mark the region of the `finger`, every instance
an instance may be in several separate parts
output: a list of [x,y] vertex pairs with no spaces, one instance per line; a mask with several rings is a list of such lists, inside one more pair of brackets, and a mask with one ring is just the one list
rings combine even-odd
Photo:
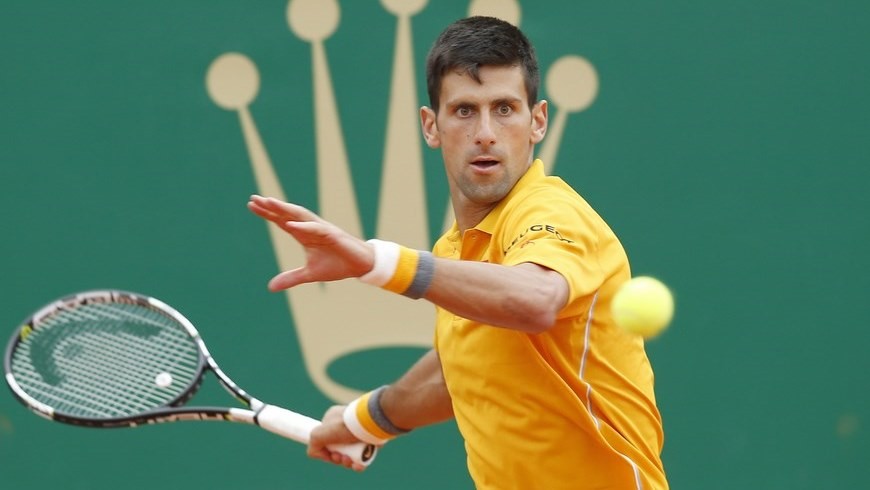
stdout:
[[271,210],[262,206],[256,202],[250,201],[247,205],[248,209],[260,217],[272,222],[279,223],[286,222],[287,220],[285,216],[276,214]]
[[277,292],[283,290],[288,289],[301,284],[312,282],[308,277],[307,270],[304,268],[298,268],[283,272],[273,277],[268,284],[268,289],[273,292]]
[[319,447],[309,446],[307,452],[308,456],[314,459],[319,459],[327,462],[331,462],[331,454],[327,449],[323,447]]
[[248,202],[248,206],[252,211],[261,216],[268,219],[273,220],[277,217],[281,217],[284,219],[290,219],[291,210],[279,205],[280,201],[270,198],[252,195]]
[[307,234],[314,233],[319,235],[323,235],[322,226],[319,222],[301,222],[288,220],[287,216],[277,214],[268,209],[260,207],[257,203],[248,203],[248,208],[257,215],[277,225],[278,227],[294,236],[297,240],[302,241]]
[[253,195],[250,200],[260,207],[273,213],[280,216],[285,216],[287,220],[298,221],[320,221],[319,216],[306,208],[296,204],[285,202],[275,198]]
[[366,467],[354,463],[349,457],[336,453],[330,451],[325,448],[317,448],[309,447],[308,452],[309,457],[320,460],[351,469],[355,471],[362,471]]
[[280,227],[292,235],[303,244],[308,241],[319,242],[330,235],[330,226],[317,222],[283,221],[285,222],[278,223]]
[[[269,201],[264,199],[250,200],[247,205],[250,210],[256,214],[268,220],[277,222],[282,221],[297,220],[304,219],[305,213],[300,213],[294,210],[289,210],[282,207],[271,205]],[[297,206],[293,206],[301,209],[305,209]]]
[[257,195],[251,195],[248,201],[249,205],[255,205],[263,209],[267,209],[270,207],[268,203],[268,199],[264,197]]
[[344,467],[349,469],[353,469],[355,465],[351,459],[346,455],[336,452],[331,453],[332,462],[336,464]]

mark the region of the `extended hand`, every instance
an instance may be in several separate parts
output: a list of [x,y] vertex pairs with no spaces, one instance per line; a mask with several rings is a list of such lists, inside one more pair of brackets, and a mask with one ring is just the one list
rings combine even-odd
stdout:
[[305,248],[307,262],[304,266],[280,273],[269,282],[269,290],[276,291],[291,288],[297,285],[311,282],[334,281],[352,277],[358,277],[372,270],[374,259],[374,252],[371,245],[324,220],[311,211],[301,206],[281,201],[277,199],[253,195],[248,203],[248,208],[257,215],[272,222],[289,234]]

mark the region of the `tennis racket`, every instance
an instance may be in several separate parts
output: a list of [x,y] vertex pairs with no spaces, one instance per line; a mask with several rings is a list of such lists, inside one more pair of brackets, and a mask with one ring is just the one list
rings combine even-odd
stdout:
[[[86,427],[127,427],[187,420],[219,420],[254,424],[274,433],[304,444],[308,444],[311,431],[321,423],[317,420],[258,400],[241,389],[219,368],[193,324],[176,310],[159,300],[140,294],[111,290],[83,292],[65,297],[43,307],[26,320],[10,339],[4,359],[5,378],[15,397],[32,411],[51,420]],[[247,408],[185,407],[202,384],[206,371],[211,371],[226,390]],[[366,466],[375,458],[376,446],[358,443],[329,447],[333,451],[347,455],[356,463]]]

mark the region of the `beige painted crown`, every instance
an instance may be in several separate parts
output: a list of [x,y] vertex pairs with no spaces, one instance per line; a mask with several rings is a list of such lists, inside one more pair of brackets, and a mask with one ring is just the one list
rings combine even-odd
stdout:
[[[360,390],[340,384],[328,376],[328,365],[343,356],[371,348],[396,347],[432,347],[434,310],[426,301],[414,301],[350,280],[329,283],[298,286],[286,292],[307,371],[318,388],[334,401],[345,402],[359,395]],[[419,126],[410,18],[424,8],[429,0],[381,0],[382,7],[397,17],[397,25],[379,205],[376,236],[418,249],[430,249],[423,168],[422,141]],[[355,235],[364,237],[324,41],[334,33],[340,21],[340,7],[336,0],[289,0],[286,19],[293,34],[311,44],[319,215]],[[243,54],[228,52],[215,59],[207,71],[206,84],[210,97],[220,108],[237,112],[259,194],[287,200],[249,109],[259,90],[259,73],[255,64]],[[597,96],[598,78],[593,66],[581,56],[567,55],[557,60],[548,70],[545,81],[551,104],[550,130],[539,154],[551,171],[569,114],[585,110]],[[304,250],[288,235],[269,222],[269,234],[280,271],[296,267],[305,262]],[[474,0],[469,4],[468,15],[492,15],[519,25],[521,8],[516,0]],[[443,227],[453,224],[452,210],[447,205]]]

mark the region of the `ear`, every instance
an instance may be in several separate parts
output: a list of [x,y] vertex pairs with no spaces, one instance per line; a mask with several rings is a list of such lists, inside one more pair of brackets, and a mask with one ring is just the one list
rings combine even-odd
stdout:
[[536,144],[543,140],[547,130],[548,124],[548,104],[546,100],[541,100],[532,107],[531,130],[531,143]]
[[424,138],[429,147],[435,149],[440,147],[440,137],[439,137],[435,112],[430,108],[425,106],[420,109],[421,126]]

